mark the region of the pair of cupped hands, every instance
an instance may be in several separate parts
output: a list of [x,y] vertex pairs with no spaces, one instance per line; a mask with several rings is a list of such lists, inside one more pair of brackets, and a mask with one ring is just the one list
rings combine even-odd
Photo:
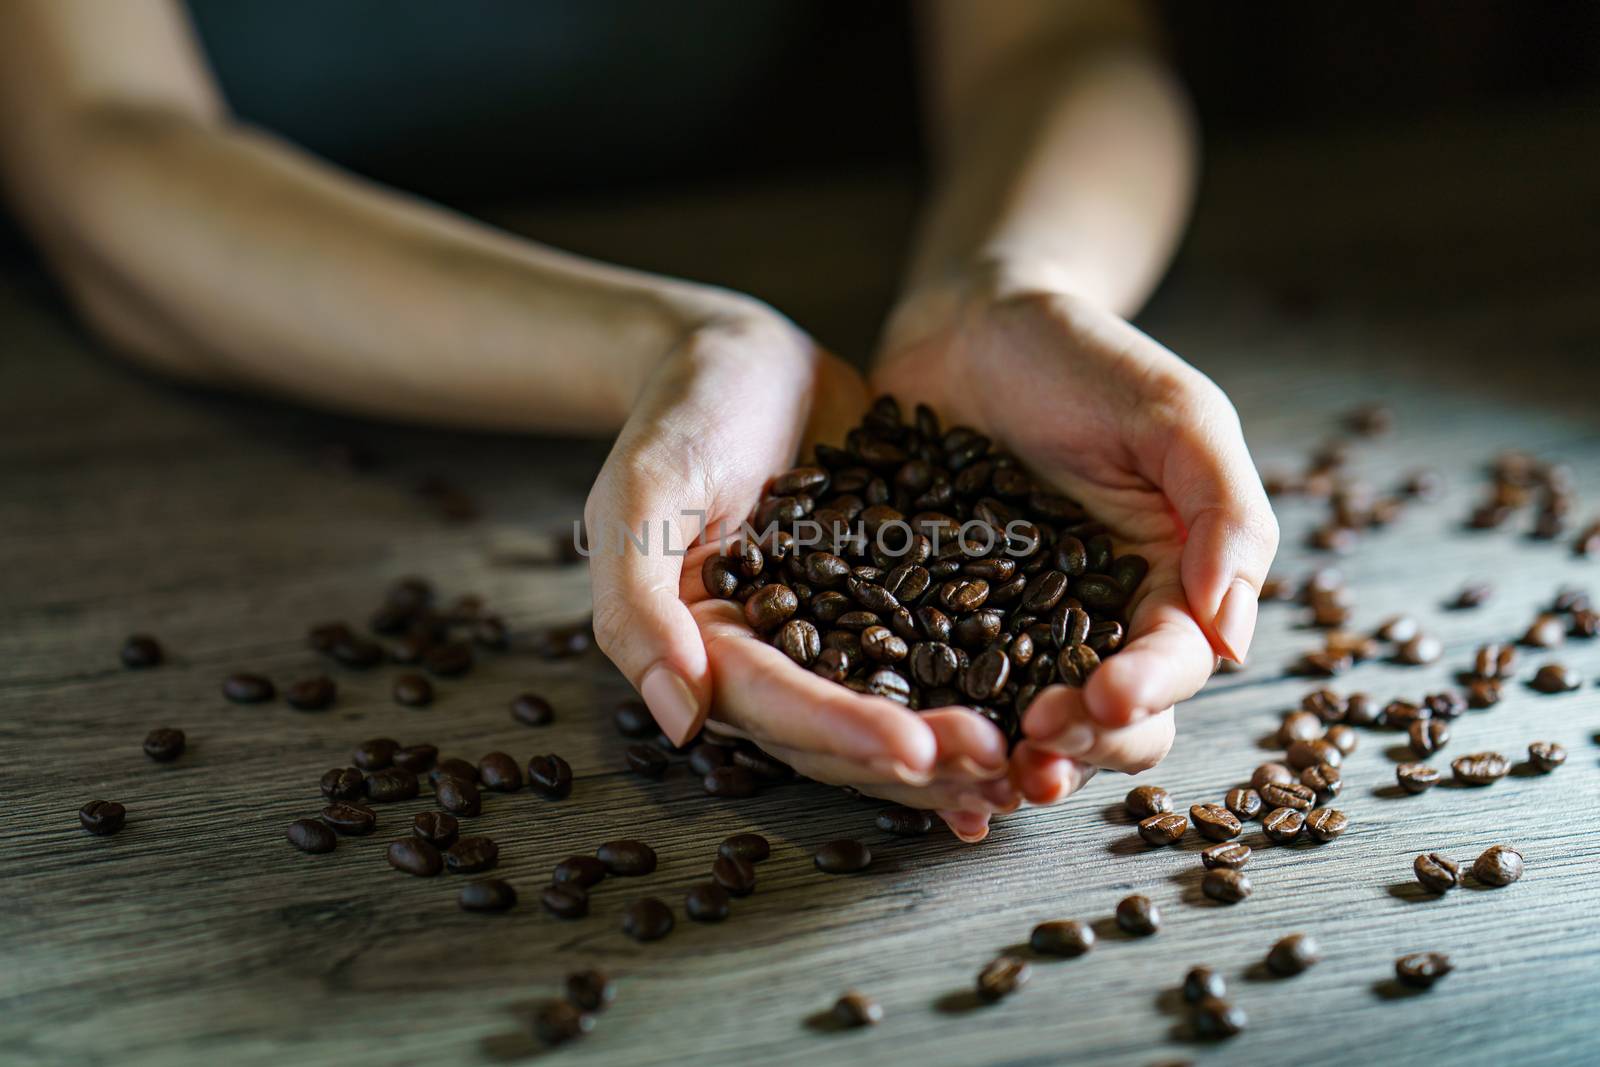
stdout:
[[[668,738],[682,744],[709,719],[721,733],[747,738],[803,775],[938,814],[964,842],[984,839],[992,816],[1072,795],[1100,768],[1134,773],[1159,763],[1174,742],[1174,705],[1199,690],[1223,656],[1242,663],[1253,635],[1259,591],[1277,547],[1277,526],[1228,398],[1204,375],[1109,311],[1065,293],[1029,292],[964,298],[895,329],[868,382],[782,317],[760,306],[694,330],[653,373],[586,503],[597,641],[640,693]],[[882,697],[862,695],[801,668],[750,630],[737,603],[710,598],[699,575],[719,527],[731,535],[756,505],[765,483],[818,441],[839,444],[877,392],[930,405],[946,425],[972,425],[1019,459],[1037,479],[1071,496],[1110,528],[1119,551],[1143,554],[1151,569],[1128,606],[1128,639],[1079,689],[1056,684],[1040,691],[1022,718],[1023,739],[1012,752],[996,726],[969,709],[952,707],[918,713]],[[615,536],[649,526],[648,552]],[[677,550],[712,532],[685,554],[662,551],[663,521]]]

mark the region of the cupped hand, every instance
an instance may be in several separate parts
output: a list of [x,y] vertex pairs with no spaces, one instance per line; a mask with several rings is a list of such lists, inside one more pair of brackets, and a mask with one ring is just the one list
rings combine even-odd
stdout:
[[1038,693],[1023,719],[1024,740],[1013,754],[1012,777],[1026,800],[1050,803],[1077,789],[1097,766],[1135,773],[1162,760],[1174,739],[1173,705],[1197,692],[1222,656],[1242,663],[1253,637],[1259,592],[1277,548],[1278,530],[1230,401],[1209,379],[1122,319],[1090,303],[1060,293],[1025,293],[969,298],[947,316],[932,316],[895,331],[872,379],[875,389],[933,406],[946,420],[975,426],[1018,457],[1038,478],[1077,500],[1111,530],[1119,553],[1137,553],[1149,560],[1150,571],[1127,606],[1128,635],[1120,651],[1106,658],[1081,689],[1054,685]]
[[748,738],[804,775],[923,809],[947,810],[958,835],[980,838],[989,814],[1021,803],[1009,781],[1005,741],[991,723],[956,709],[920,715],[886,699],[859,694],[799,667],[748,628],[738,604],[710,598],[699,576],[705,556],[718,550],[718,530],[734,536],[770,477],[791,467],[800,450],[819,440],[839,442],[867,408],[868,392],[859,375],[776,314],[737,315],[693,331],[652,375],[593,487],[585,509],[598,643],[640,693],[665,734],[677,744],[695,735],[709,715],[720,731]]

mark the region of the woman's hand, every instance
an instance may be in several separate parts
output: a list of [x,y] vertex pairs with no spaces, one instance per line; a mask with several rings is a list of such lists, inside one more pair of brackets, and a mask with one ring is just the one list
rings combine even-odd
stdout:
[[1050,803],[1078,788],[1096,766],[1134,773],[1160,762],[1175,736],[1172,706],[1200,689],[1220,656],[1243,662],[1253,636],[1259,591],[1277,547],[1279,532],[1229,400],[1209,379],[1114,314],[1065,294],[1029,291],[1013,295],[985,294],[963,300],[947,312],[902,312],[872,381],[875,389],[932,405],[948,423],[964,422],[986,432],[1042,479],[1076,499],[1112,530],[1120,552],[1140,553],[1150,562],[1150,572],[1128,605],[1128,640],[1079,688],[1053,686],[1040,692],[1023,717],[1024,740],[1013,755],[1013,778],[1026,800]]
[[[590,494],[586,510],[598,642],[642,695],[665,734],[678,744],[697,733],[709,713],[720,730],[750,739],[806,776],[921,808],[967,812],[951,820],[958,833],[980,836],[989,814],[1021,803],[1009,783],[1006,745],[993,724],[956,709],[922,716],[881,697],[864,696],[804,670],[748,629],[738,604],[710,598],[700,578],[702,561],[716,549],[719,528],[732,537],[757,501],[767,478],[792,466],[799,451],[819,439],[838,443],[866,409],[868,396],[860,376],[777,315],[753,305],[692,331],[651,376]],[[705,543],[681,554],[705,532]],[[663,523],[672,537],[663,545]]]

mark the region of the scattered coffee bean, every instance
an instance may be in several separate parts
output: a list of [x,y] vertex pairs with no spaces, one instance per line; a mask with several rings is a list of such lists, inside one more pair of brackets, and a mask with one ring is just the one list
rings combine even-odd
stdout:
[[437,848],[419,837],[413,836],[392,842],[388,847],[387,858],[389,865],[400,871],[417,876],[431,876],[439,874],[444,862]]
[[1191,1004],[1210,998],[1221,998],[1226,996],[1226,983],[1221,974],[1206,966],[1195,966],[1186,973],[1182,988],[1184,999]]
[[394,756],[400,747],[398,742],[388,738],[376,738],[364,742],[352,753],[352,761],[356,767],[368,772],[385,769],[392,765]]
[[470,671],[474,663],[474,657],[470,647],[462,642],[448,642],[430,647],[423,654],[421,661],[422,665],[429,673],[439,677],[458,677]]
[[1138,827],[1139,834],[1149,845],[1163,847],[1175,844],[1182,838],[1188,827],[1188,820],[1182,815],[1171,812],[1153,815],[1139,822]]
[[552,880],[556,884],[571,883],[584,888],[589,888],[603,880],[607,872],[607,865],[598,857],[583,855],[575,855],[563,860],[554,868]]
[[728,764],[729,759],[729,749],[721,745],[703,742],[694,746],[690,751],[688,761],[691,772],[703,777]]
[[686,914],[690,919],[700,922],[720,922],[726,919],[731,912],[731,903],[729,894],[721,885],[713,883],[704,883],[692,887],[686,894],[684,904]]
[[1241,869],[1249,862],[1252,852],[1250,847],[1239,842],[1224,842],[1207,848],[1201,852],[1202,863],[1208,869],[1215,869],[1219,868],[1237,870]]
[[1341,811],[1326,807],[1313,809],[1305,818],[1305,829],[1312,839],[1320,843],[1325,843],[1342,835],[1348,827],[1348,817]]
[[1292,770],[1301,771],[1322,762],[1336,768],[1342,764],[1343,754],[1329,742],[1320,738],[1315,740],[1298,741],[1290,745],[1286,754],[1288,764]]
[[459,834],[459,823],[454,817],[448,814],[436,812],[423,812],[414,815],[412,831],[414,835],[440,850],[448,849],[457,842]]
[[1324,739],[1334,746],[1343,756],[1350,756],[1358,747],[1359,737],[1355,729],[1348,725],[1342,723],[1329,727]]
[[462,910],[477,912],[500,912],[512,909],[518,901],[515,889],[506,881],[499,879],[488,879],[469,883],[463,887],[458,895],[458,905]]
[[1397,979],[1404,984],[1415,988],[1426,989],[1431,987],[1435,982],[1449,974],[1453,969],[1453,963],[1447,955],[1435,952],[1422,952],[1399,957],[1395,962],[1395,971]]
[[827,874],[846,874],[859,873],[868,867],[872,858],[871,851],[865,844],[853,839],[841,839],[826,843],[817,850],[814,856],[814,863],[817,869]]
[[1442,894],[1457,887],[1460,881],[1460,869],[1457,863],[1437,853],[1417,855],[1412,866],[1416,879],[1425,889],[1437,894]]
[[1443,646],[1439,639],[1426,634],[1419,634],[1401,644],[1396,654],[1396,659],[1401,663],[1407,665],[1427,665],[1435,662],[1442,656]]
[[658,781],[664,776],[669,766],[668,757],[657,747],[647,744],[632,744],[626,749],[624,755],[627,768],[636,775]]
[[481,794],[473,781],[449,775],[438,777],[435,787],[435,800],[443,810],[456,816],[469,817],[477,816],[481,811]]
[[261,675],[248,673],[238,673],[228,677],[223,681],[222,690],[224,697],[232,703],[241,704],[256,704],[271,700],[275,695],[275,687],[270,680]]
[[554,711],[549,701],[538,695],[530,693],[523,693],[513,698],[509,705],[510,714],[515,721],[531,727],[546,726],[555,720]]
[[882,831],[898,836],[920,836],[929,833],[933,826],[933,816],[931,812],[900,806],[895,806],[881,810],[876,817],[876,825]]
[[1240,821],[1225,805],[1211,803],[1192,805],[1189,811],[1189,820],[1201,835],[1211,841],[1226,841],[1238,836],[1242,829]]
[[1472,786],[1488,786],[1504,777],[1509,772],[1509,763],[1503,755],[1495,752],[1480,752],[1461,757],[1451,762],[1451,768],[1456,781],[1462,784]]
[[1476,880],[1487,886],[1504,887],[1516,882],[1523,875],[1524,863],[1522,855],[1514,848],[1504,845],[1495,845],[1483,852],[1474,862],[1471,871]]
[[424,707],[430,705],[434,698],[434,690],[430,681],[422,675],[414,673],[405,673],[395,679],[392,690],[393,699],[397,704],[410,707]]
[[976,989],[980,998],[988,1002],[994,1002],[1016,993],[1031,977],[1032,969],[1029,963],[1017,957],[1002,955],[984,966],[977,976]]
[[1053,920],[1036,925],[1031,932],[1029,944],[1032,950],[1040,954],[1067,957],[1077,957],[1089,952],[1094,946],[1097,937],[1089,924],[1072,920]]
[[544,1043],[551,1046],[559,1046],[584,1035],[592,1030],[594,1023],[592,1016],[584,1013],[565,1001],[550,1001],[541,1007],[535,1016],[533,1026],[535,1035]]
[[1324,721],[1317,715],[1309,711],[1302,710],[1288,713],[1283,719],[1277,734],[1278,744],[1287,749],[1300,742],[1320,739],[1325,731]]
[[631,902],[624,911],[623,932],[638,941],[647,942],[658,940],[668,935],[674,927],[674,917],[670,907],[657,898],[647,897]]
[[158,728],[149,732],[143,743],[143,751],[150,758],[158,762],[172,762],[184,753],[186,745],[186,737],[182,730],[171,728]]
[[1263,810],[1263,802],[1259,793],[1254,788],[1234,788],[1226,794],[1224,803],[1227,809],[1240,821],[1256,818]]
[[647,706],[641,700],[629,699],[618,705],[614,713],[614,724],[619,733],[626,737],[635,738],[652,738],[658,731],[658,727]]
[[1259,791],[1270,784],[1287,785],[1296,781],[1296,776],[1285,764],[1274,762],[1268,762],[1258,766],[1252,774],[1250,782],[1251,787]]
[[753,746],[743,746],[733,750],[731,757],[732,764],[748,771],[760,781],[769,782],[784,782],[795,776],[792,768]]
[[1381,708],[1367,693],[1356,692],[1347,697],[1344,725],[1351,727],[1369,727],[1377,724],[1381,714]]
[[1450,738],[1450,727],[1446,721],[1435,719],[1418,720],[1411,723],[1408,731],[1410,748],[1419,756],[1428,756],[1444,748]]
[[1320,763],[1304,769],[1300,776],[1300,783],[1314,792],[1316,804],[1325,804],[1339,795],[1343,787],[1342,775],[1339,769],[1324,763]]
[[1230,904],[1242,901],[1250,895],[1253,889],[1249,877],[1237,870],[1219,867],[1208,871],[1202,881],[1202,891],[1208,898]]
[[740,799],[754,796],[758,791],[758,781],[755,775],[745,767],[734,765],[729,765],[714,769],[702,779],[702,788],[707,795],[721,798]]
[[499,851],[496,843],[491,838],[480,836],[461,837],[444,855],[445,864],[451,873],[476,873],[491,869],[497,864]]
[[727,838],[718,846],[718,854],[725,857],[741,859],[751,863],[765,861],[770,856],[770,845],[764,837],[751,833],[742,833]]
[[632,839],[620,839],[602,844],[597,850],[596,855],[605,866],[608,873],[618,876],[636,877],[651,874],[656,870],[658,861],[655,851],[644,842]]
[[1143,820],[1155,815],[1172,812],[1173,801],[1168,791],[1158,786],[1145,785],[1136,787],[1128,793],[1125,802],[1128,812],[1136,819]]
[[1387,619],[1375,630],[1375,636],[1382,641],[1394,643],[1404,643],[1417,637],[1421,632],[1420,624],[1414,617],[1407,615],[1397,615]]
[[484,787],[495,792],[513,792],[519,790],[523,783],[522,773],[515,759],[504,752],[491,752],[481,758],[477,767],[478,777]]
[[1302,812],[1309,811],[1315,804],[1315,790],[1300,783],[1291,781],[1283,784],[1272,782],[1258,788],[1265,808],[1269,809],[1286,808]]
[[756,884],[756,875],[753,865],[748,861],[734,857],[720,856],[714,862],[712,868],[712,876],[715,883],[729,893],[738,896],[746,896],[753,892]]
[[1530,744],[1528,749],[1530,765],[1541,773],[1549,773],[1566,763],[1567,753],[1564,747],[1557,743],[1544,741],[1537,741]]
[[308,853],[318,854],[334,851],[337,841],[334,831],[325,823],[311,819],[300,819],[291,823],[286,835],[289,842],[296,848]]
[[1262,819],[1262,828],[1265,835],[1272,842],[1278,844],[1288,844],[1297,839],[1305,825],[1305,814],[1296,808],[1281,807],[1270,810]]
[[1441,776],[1438,770],[1426,764],[1418,762],[1400,764],[1396,769],[1396,775],[1399,786],[1408,793],[1417,794],[1427,791],[1439,782]]
[[476,766],[464,760],[452,757],[438,760],[433,768],[428,772],[430,783],[436,787],[441,780],[448,777],[476,786],[478,782]]
[[357,800],[365,795],[365,775],[356,767],[330,769],[321,777],[320,789],[324,797],[330,800]]
[[883,1010],[878,1002],[865,994],[852,990],[845,993],[836,1001],[832,1009],[832,1016],[839,1026],[847,1028],[857,1028],[877,1024],[883,1018]]
[[366,790],[367,799],[374,803],[390,803],[408,800],[417,797],[419,790],[417,775],[397,767],[391,767],[375,772],[367,777]]
[[1574,691],[1582,687],[1582,677],[1577,671],[1557,663],[1548,663],[1539,668],[1530,684],[1532,688],[1541,693],[1554,694]]
[[370,808],[353,801],[336,801],[321,809],[320,818],[342,836],[364,836],[372,833],[376,825],[376,813]]
[[1244,1010],[1231,1002],[1222,998],[1208,997],[1195,1004],[1193,1017],[1196,1034],[1207,1039],[1227,1039],[1240,1033],[1248,1026],[1248,1017]]
[[1470,610],[1482,606],[1493,596],[1493,586],[1488,583],[1481,582],[1470,582],[1463,586],[1451,601],[1449,606],[1457,610]]
[[120,650],[120,659],[124,666],[130,669],[147,669],[160,665],[164,659],[164,652],[159,642],[152,636],[140,634],[128,636]]
[[396,751],[393,758],[393,766],[417,775],[426,774],[436,763],[438,756],[437,746],[426,743],[419,743],[414,745],[404,746]]
[[528,784],[539,794],[549,799],[560,800],[570,795],[573,783],[573,777],[570,765],[562,757],[552,754],[532,757],[527,764]]
[[1161,915],[1156,905],[1146,896],[1135,894],[1125,898],[1118,903],[1115,914],[1118,926],[1125,932],[1138,936],[1148,936],[1157,932],[1161,925]]
[[584,1011],[603,1011],[615,998],[616,989],[613,981],[603,972],[595,968],[570,973],[566,976],[565,985],[567,999],[574,1006]]
[[1519,640],[1520,644],[1530,647],[1546,649],[1556,648],[1561,645],[1565,638],[1565,627],[1561,618],[1552,612],[1540,616],[1532,623]]
[[318,711],[325,710],[332,706],[336,698],[337,686],[331,678],[324,675],[300,680],[291,684],[285,692],[285,700],[294,709],[306,711]]
[[1320,946],[1313,936],[1301,932],[1285,936],[1272,946],[1265,960],[1267,968],[1274,974],[1284,977],[1299,975],[1321,960]]

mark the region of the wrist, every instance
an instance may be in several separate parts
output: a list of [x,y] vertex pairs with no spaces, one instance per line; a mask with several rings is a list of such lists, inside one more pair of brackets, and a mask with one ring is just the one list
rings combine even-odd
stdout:
[[879,355],[896,352],[957,329],[959,325],[1003,305],[1036,300],[1093,300],[1074,284],[1072,272],[1057,259],[997,251],[985,253],[938,278],[925,281],[908,290],[890,314]]

